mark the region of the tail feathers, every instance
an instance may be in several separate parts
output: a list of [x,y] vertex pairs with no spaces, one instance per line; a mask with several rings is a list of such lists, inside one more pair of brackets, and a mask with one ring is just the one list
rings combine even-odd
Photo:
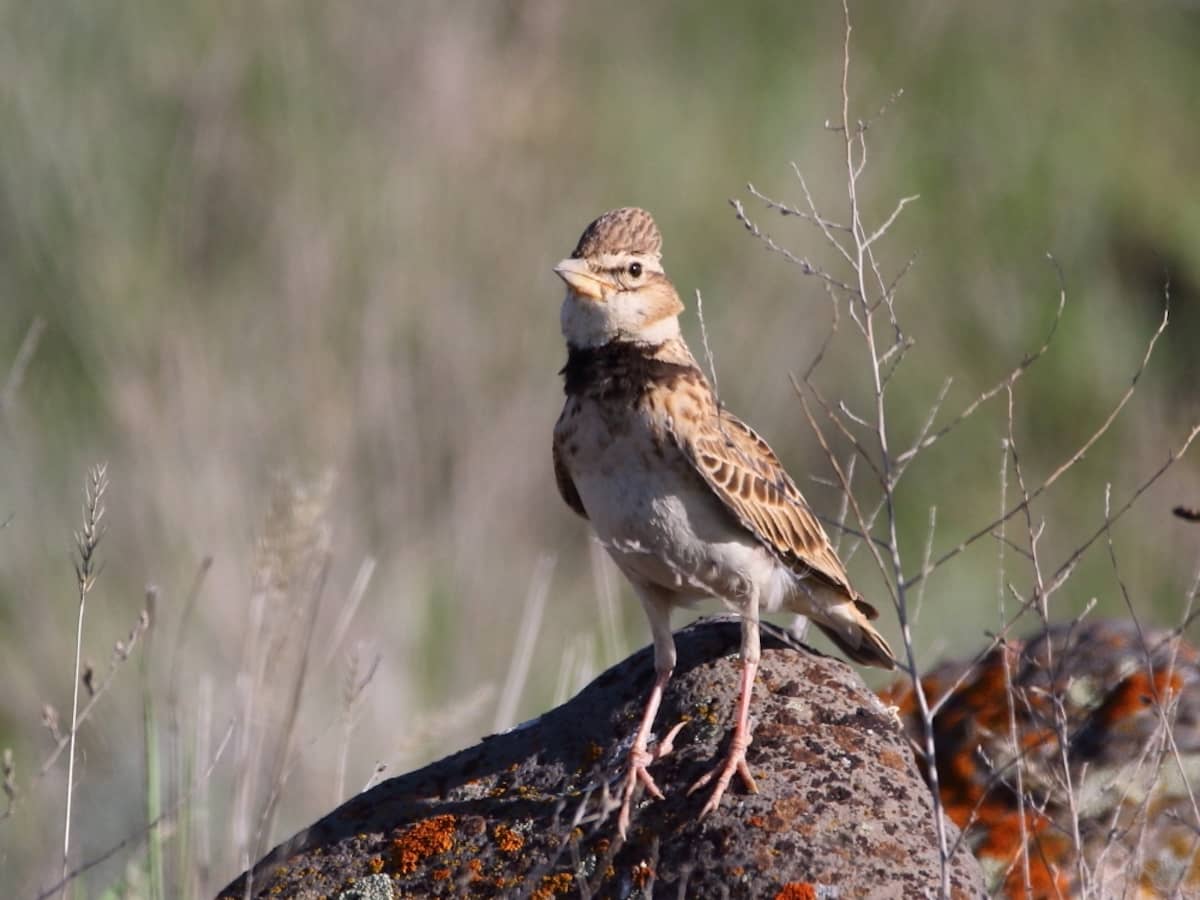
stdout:
[[873,621],[879,618],[879,612],[874,606],[858,596],[853,602],[857,610],[861,613],[869,620]]
[[822,609],[809,611],[810,618],[848,658],[859,664],[889,669],[895,668],[895,657],[887,642],[869,622],[879,615],[872,606],[860,598],[851,599],[844,596],[839,601]]
[[853,643],[847,633],[849,629],[842,625],[831,625],[814,619],[810,619],[839,649],[846,657],[859,664],[892,670],[896,665],[894,654],[884,638],[871,626],[865,623],[858,627],[856,635],[857,643]]
[[897,664],[895,655],[886,641],[871,624],[871,620],[878,618],[879,613],[872,605],[844,586],[824,583],[814,577],[800,582],[793,591],[785,595],[783,605],[791,612],[805,616],[825,633],[846,657],[859,664],[893,670]]

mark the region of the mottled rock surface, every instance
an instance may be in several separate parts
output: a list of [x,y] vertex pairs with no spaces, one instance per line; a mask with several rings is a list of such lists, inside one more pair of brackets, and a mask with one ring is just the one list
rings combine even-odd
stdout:
[[[917,898],[937,896],[941,878],[930,796],[896,721],[846,664],[789,642],[783,632],[764,626],[764,652],[751,710],[756,727],[748,759],[761,793],[747,796],[737,780],[715,814],[697,821],[705,795],[687,796],[687,786],[719,761],[726,744],[738,681],[739,628],[735,622],[707,620],[677,633],[679,664],[657,719],[657,734],[685,718],[672,754],[651,767],[666,800],[641,799],[627,841],[621,842],[606,807],[608,786],[620,773],[654,671],[649,647],[607,671],[568,703],[522,726],[361,794],[280,846],[254,868],[250,894],[255,897],[336,898],[372,875],[388,875],[394,897],[555,897]],[[952,897],[983,897],[980,867],[961,845],[948,867]],[[219,894],[226,898],[246,895],[245,874]],[[958,832],[947,824],[951,845]]]

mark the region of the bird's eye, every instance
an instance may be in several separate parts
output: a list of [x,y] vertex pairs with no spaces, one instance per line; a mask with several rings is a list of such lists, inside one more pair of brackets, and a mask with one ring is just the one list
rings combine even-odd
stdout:
[[628,271],[631,276],[635,278],[639,277],[642,274],[643,268],[640,262],[632,262],[628,267]]

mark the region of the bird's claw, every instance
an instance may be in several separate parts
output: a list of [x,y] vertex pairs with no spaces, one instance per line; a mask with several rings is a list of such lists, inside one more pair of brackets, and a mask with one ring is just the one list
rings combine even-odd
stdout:
[[749,742],[748,738],[744,744],[736,741],[722,765],[711,770],[696,781],[687,792],[689,796],[716,780],[716,784],[709,799],[699,813],[701,818],[716,810],[735,773],[740,776],[746,789],[751,793],[758,793],[757,785],[749,769],[745,756]]
[[673,740],[687,722],[679,722],[652,749],[636,746],[630,750],[628,769],[622,791],[622,801],[617,823],[618,833],[622,840],[626,838],[630,822],[633,796],[636,787],[640,782],[649,795],[656,799],[661,800],[666,798],[648,770],[648,766],[673,752]]

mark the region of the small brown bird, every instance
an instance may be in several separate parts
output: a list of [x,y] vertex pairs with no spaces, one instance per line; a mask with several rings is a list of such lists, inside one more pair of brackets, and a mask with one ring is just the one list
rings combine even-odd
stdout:
[[566,401],[554,431],[553,454],[557,484],[566,503],[590,524],[643,603],[654,640],[656,676],[630,754],[617,825],[623,837],[628,827],[634,790],[640,782],[655,798],[663,798],[647,767],[669,752],[678,724],[650,751],[648,746],[652,725],[677,658],[670,623],[671,608],[716,596],[742,616],[742,676],[731,745],[724,762],[693,785],[689,793],[716,781],[702,815],[716,809],[735,772],[752,792],[758,791],[745,759],[751,740],[749,709],[760,652],[759,611],[785,610],[808,616],[848,656],[859,663],[893,669],[892,650],[869,622],[879,614],[856,593],[823,528],[765,440],[720,405],[682,337],[678,317],[685,308],[661,264],[661,233],[649,213],[635,207],[608,211],[585,229],[573,253],[554,268],[568,286],[560,318],[569,353],[564,373]]

